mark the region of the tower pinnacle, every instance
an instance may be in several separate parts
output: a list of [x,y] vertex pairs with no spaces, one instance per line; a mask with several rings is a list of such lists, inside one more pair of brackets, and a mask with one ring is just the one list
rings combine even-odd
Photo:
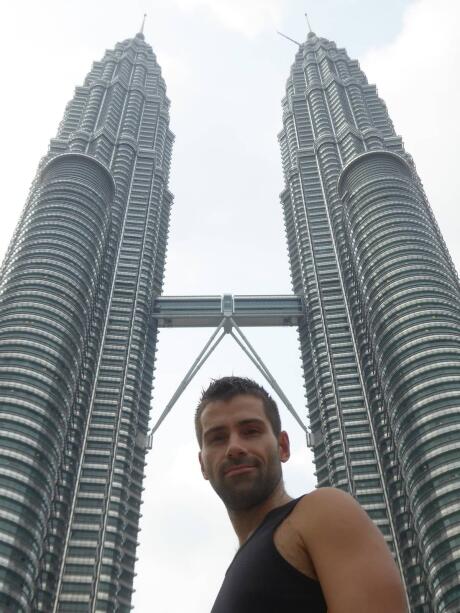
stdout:
[[311,26],[311,24],[309,18],[308,13],[305,12],[304,14],[306,19],[308,28],[307,39],[310,40],[311,40],[317,37]]
[[148,14],[144,13],[142,23],[139,32],[135,35],[138,36],[140,38],[144,39],[144,28],[147,15]]

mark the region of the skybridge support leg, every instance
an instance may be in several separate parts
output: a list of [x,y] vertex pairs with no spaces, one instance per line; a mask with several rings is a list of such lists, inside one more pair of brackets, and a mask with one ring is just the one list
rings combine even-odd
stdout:
[[[152,429],[148,436],[147,443],[147,448],[149,451],[152,447],[154,435],[177,401],[193,378],[224,337],[226,333],[224,329],[223,330],[225,320],[223,319],[203,348],[187,373],[181,382]],[[217,335],[221,332],[220,336]]]
[[278,395],[288,410],[306,435],[307,446],[312,447],[313,442],[311,433],[305,425],[296,411],[271,373],[247,338],[237,324],[232,319],[232,325],[240,337],[239,339],[232,330],[230,333],[231,335],[237,343],[258,369]]
[[240,328],[235,322],[232,317],[228,315],[224,315],[223,319],[211,336],[188,371],[158,419],[148,436],[147,441],[147,449],[151,449],[154,435],[188,385],[221,341],[226,334],[230,334],[244,352],[254,364],[278,395],[288,410],[306,435],[307,446],[312,448],[313,442],[312,435],[280,387],[277,382]]

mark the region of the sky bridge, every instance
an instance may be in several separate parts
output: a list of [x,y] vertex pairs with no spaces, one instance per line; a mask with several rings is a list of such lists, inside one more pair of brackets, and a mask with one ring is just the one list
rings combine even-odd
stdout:
[[312,446],[312,436],[285,394],[244,333],[241,327],[252,327],[299,326],[305,315],[305,306],[302,297],[295,295],[240,295],[225,294],[210,296],[161,296],[155,299],[153,309],[153,318],[157,320],[158,328],[212,327],[214,331],[181,382],[148,436],[147,447],[151,448],[154,435],[185,389],[204,363],[227,334],[232,337],[273,388],[306,435],[307,445]]
[[293,295],[238,295],[225,294],[212,296],[161,296],[154,301],[153,316],[158,322],[158,327],[218,327],[223,318],[232,318],[235,325],[240,327],[265,326],[298,326],[300,321],[304,316],[304,303],[301,296]]

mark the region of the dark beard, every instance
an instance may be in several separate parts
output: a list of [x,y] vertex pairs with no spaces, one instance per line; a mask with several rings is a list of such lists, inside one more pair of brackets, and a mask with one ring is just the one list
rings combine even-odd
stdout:
[[[276,450],[269,459],[266,468],[266,472],[262,474],[260,471],[260,464],[254,459],[243,458],[225,465],[219,479],[214,480],[210,480],[212,487],[221,499],[228,510],[235,511],[246,511],[263,503],[273,492],[281,480],[282,476],[281,464]],[[223,472],[231,466],[248,465],[255,466],[258,475],[249,477],[245,482],[246,477],[243,475],[243,483],[239,482],[232,483],[232,478],[226,479]],[[240,477],[234,477],[235,481]]]

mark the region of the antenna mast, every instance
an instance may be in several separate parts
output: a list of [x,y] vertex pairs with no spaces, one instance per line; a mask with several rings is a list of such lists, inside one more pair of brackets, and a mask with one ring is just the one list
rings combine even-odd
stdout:
[[277,31],[278,34],[284,38],[295,44],[299,47],[301,47],[301,43],[300,43],[297,41],[284,34],[279,31]]
[[144,13],[143,18],[142,24],[140,29],[140,33],[144,34],[144,27],[147,15],[148,14]]

